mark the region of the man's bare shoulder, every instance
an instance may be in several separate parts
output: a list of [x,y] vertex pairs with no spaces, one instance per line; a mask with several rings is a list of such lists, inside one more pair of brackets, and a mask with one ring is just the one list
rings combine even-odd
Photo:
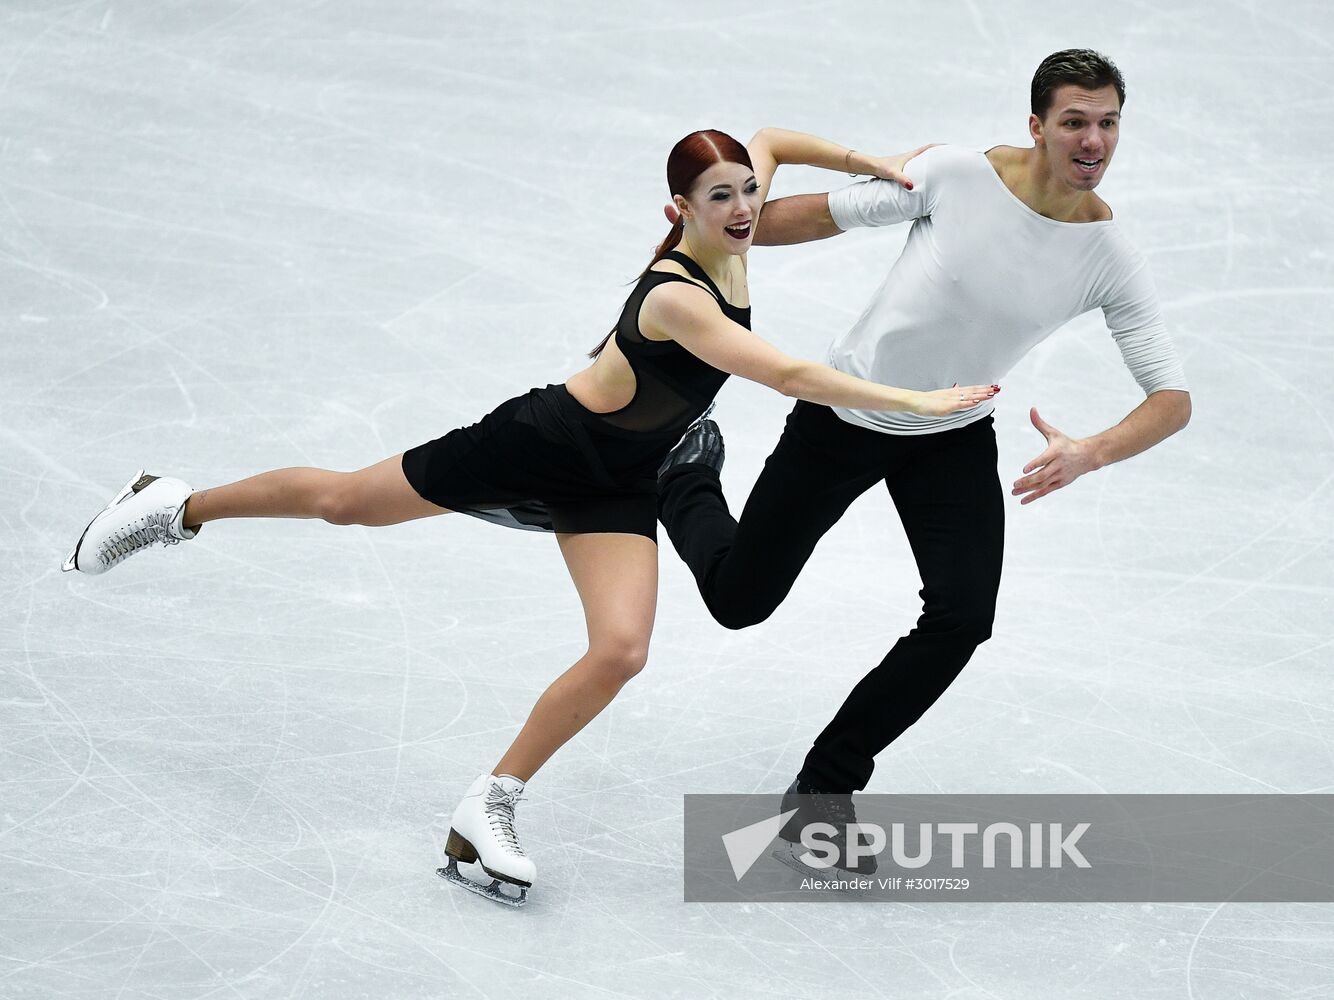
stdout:
[[[1030,149],[1007,146],[996,146],[986,151],[985,156],[1006,187],[1016,194],[1021,187]],[[1112,221],[1113,215],[1111,207],[1094,192],[1090,191],[1082,203],[1079,217],[1066,221],[1081,222],[1093,222]]]
[[1004,178],[1006,172],[1014,169],[1022,164],[1027,151],[1016,147],[1002,146],[991,147],[984,154],[994,169]]

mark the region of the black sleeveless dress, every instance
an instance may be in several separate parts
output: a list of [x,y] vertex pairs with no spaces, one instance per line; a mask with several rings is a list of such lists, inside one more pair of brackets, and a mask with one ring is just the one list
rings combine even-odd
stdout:
[[[515,528],[575,533],[612,532],[639,534],[657,540],[657,469],[687,428],[708,406],[728,376],[673,342],[644,339],[639,327],[639,310],[647,293],[660,284],[675,281],[696,284],[680,274],[650,270],[641,278],[624,305],[613,336],[636,376],[636,392],[625,408],[599,415],[585,408],[561,385],[549,385],[508,400],[473,426],[463,427],[403,453],[402,465],[406,478],[419,495],[437,505]],[[674,251],[665,257],[678,262],[713,294],[725,316],[749,329],[751,310],[730,305],[703,269],[690,258]]]

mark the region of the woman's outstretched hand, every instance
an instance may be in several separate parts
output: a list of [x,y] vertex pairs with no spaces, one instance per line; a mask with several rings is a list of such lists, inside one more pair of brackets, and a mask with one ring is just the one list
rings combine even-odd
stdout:
[[994,397],[1000,390],[1000,386],[995,384],[960,387],[956,385],[950,388],[917,392],[914,404],[909,412],[925,416],[941,416],[962,410],[970,409]]
[[913,190],[913,181],[903,173],[906,164],[916,156],[938,144],[932,143],[917,148],[908,152],[872,159],[873,176],[887,180],[895,181],[908,190]]

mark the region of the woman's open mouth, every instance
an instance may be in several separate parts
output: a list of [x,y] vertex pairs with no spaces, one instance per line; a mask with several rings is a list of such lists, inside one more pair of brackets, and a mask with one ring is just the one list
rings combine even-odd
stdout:
[[725,227],[725,230],[729,236],[739,240],[743,240],[749,237],[751,233],[752,222],[748,220],[746,222]]

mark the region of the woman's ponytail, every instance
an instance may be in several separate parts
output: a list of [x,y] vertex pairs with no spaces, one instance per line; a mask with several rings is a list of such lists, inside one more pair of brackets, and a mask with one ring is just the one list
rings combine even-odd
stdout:
[[[684,217],[678,214],[677,219],[645,268],[635,280],[641,280],[652,269],[653,265],[660,261],[681,242],[684,228]],[[615,326],[596,347],[587,354],[591,358],[597,358],[615,333]]]

